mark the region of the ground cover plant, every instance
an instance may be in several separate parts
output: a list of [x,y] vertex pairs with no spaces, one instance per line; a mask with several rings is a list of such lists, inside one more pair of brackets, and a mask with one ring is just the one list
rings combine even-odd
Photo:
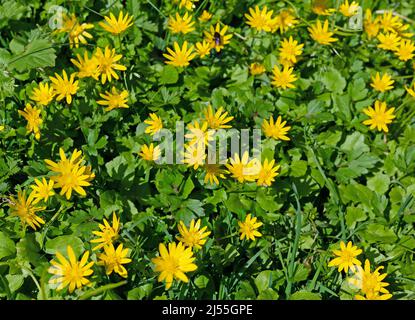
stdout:
[[[415,138],[414,29],[415,10],[411,1],[309,1],[168,0],[48,1],[0,0],[0,298],[5,299],[355,299],[365,300],[414,299],[415,280],[414,249]],[[218,138],[246,137],[248,132],[251,148],[230,149],[231,139],[226,144],[215,144]],[[217,161],[221,145],[227,147],[224,159]]]

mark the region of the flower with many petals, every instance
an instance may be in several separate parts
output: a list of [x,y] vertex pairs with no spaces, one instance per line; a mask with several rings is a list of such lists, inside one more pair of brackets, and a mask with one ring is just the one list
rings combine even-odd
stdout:
[[196,223],[194,219],[192,219],[188,228],[183,221],[179,221],[178,228],[180,235],[176,236],[177,240],[181,242],[186,246],[193,249],[201,249],[206,242],[207,238],[211,232],[207,230],[207,225],[201,228],[201,221],[199,218]]
[[328,265],[330,267],[338,267],[338,272],[341,272],[343,270],[347,273],[350,268],[354,268],[354,266],[358,266],[362,264],[356,257],[362,253],[362,250],[357,248],[357,246],[353,246],[352,242],[350,240],[346,245],[342,240],[340,243],[340,250],[334,250],[333,252],[337,257],[331,260]]
[[347,17],[351,17],[357,14],[358,13],[359,5],[357,2],[353,1],[349,5],[349,1],[347,0],[345,0],[345,2],[341,4],[339,8],[339,12],[344,16]]
[[33,89],[30,99],[43,106],[46,106],[52,101],[55,94],[51,85],[50,88],[48,83],[42,84],[44,83],[39,83],[38,87]]
[[203,58],[208,55],[209,55],[210,51],[211,51],[211,47],[210,43],[209,43],[205,40],[201,41],[203,42],[197,42],[196,45],[196,53],[200,56],[198,57]]
[[262,129],[266,137],[271,138],[278,140],[290,141],[289,140],[291,139],[287,136],[287,132],[292,128],[289,126],[285,126],[287,122],[282,120],[281,116],[278,116],[278,117],[274,124],[274,120],[272,116],[271,116],[269,120],[264,119],[262,125]]
[[121,10],[119,13],[118,19],[116,18],[112,12],[111,12],[109,18],[108,16],[104,16],[105,21],[99,22],[99,25],[108,32],[109,32],[115,35],[123,32],[129,28],[133,23],[132,21],[133,17],[134,16],[130,16],[126,12],[125,16]]
[[286,65],[281,70],[278,66],[274,66],[273,71],[272,69],[273,74],[271,84],[278,88],[286,89],[289,88],[295,88],[295,85],[292,83],[297,80],[297,76],[293,73],[293,67],[290,67]]
[[43,122],[43,121],[40,116],[42,110],[35,107],[32,107],[28,102],[23,110],[18,110],[18,113],[25,118],[27,122],[27,126],[26,127],[27,133],[33,132],[36,139],[37,140],[41,139],[40,138],[40,126]]
[[371,77],[372,80],[371,87],[380,92],[384,92],[393,89],[393,83],[395,82],[388,73],[384,73],[381,77],[378,71],[375,76],[376,77]]
[[205,40],[209,43],[210,43],[212,49],[214,49],[218,52],[220,52],[224,47],[226,45],[230,43],[230,39],[232,38],[232,34],[227,34],[228,28],[230,28],[226,25],[225,25],[221,28],[219,21],[214,28],[213,24],[212,26],[210,26],[210,31],[205,31]]
[[249,7],[249,14],[247,13],[246,12],[245,17],[247,20],[247,24],[258,31],[267,31],[267,32],[271,31],[270,23],[272,19],[273,10],[268,11],[267,6],[263,6],[262,11],[257,4],[254,9]]
[[212,129],[220,129],[231,128],[232,126],[227,124],[235,118],[232,116],[228,116],[228,112],[227,111],[223,112],[224,108],[223,107],[219,107],[217,111],[215,113],[211,105],[207,105],[209,106],[203,111],[204,119],[207,123],[209,128]]
[[183,17],[178,13],[176,11],[176,16],[174,17],[170,16],[168,24],[168,28],[172,31],[173,35],[175,33],[179,33],[186,34],[191,32],[195,30],[194,25],[194,21],[192,21],[192,15],[190,15],[186,12],[183,16]]
[[41,207],[35,206],[35,204],[32,197],[26,197],[26,192],[18,191],[17,200],[12,196],[9,197],[8,205],[11,211],[11,216],[15,216],[19,217],[21,222],[24,228],[28,224],[34,231],[46,222],[35,213],[45,210],[45,207]]
[[299,22],[299,21],[293,14],[293,10],[289,9],[282,9],[277,16],[270,21],[271,32],[275,32],[279,30],[281,35],[290,29],[295,27]]
[[154,113],[150,113],[149,115],[150,119],[147,119],[143,122],[149,126],[145,129],[145,133],[152,135],[154,135],[162,129],[163,127],[162,119],[159,117]]
[[145,144],[142,146],[140,151],[139,155],[143,160],[150,161],[157,161],[161,156],[161,150],[159,146],[155,146],[155,148],[153,143],[152,142],[149,146]]
[[116,250],[114,246],[111,242],[110,244],[104,246],[104,252],[98,255],[99,260],[98,265],[104,266],[106,270],[106,275],[110,275],[113,271],[118,274],[123,278],[127,278],[128,274],[127,270],[123,265],[131,262],[132,260],[127,257],[129,250],[126,248],[124,249],[122,244],[119,244]]
[[402,61],[407,61],[411,59],[415,56],[414,51],[415,51],[415,47],[414,43],[410,40],[404,40],[403,38],[399,44],[399,45],[395,51],[395,55]]
[[259,221],[258,222],[256,217],[252,217],[251,214],[247,214],[245,220],[246,221],[238,221],[240,235],[240,239],[242,240],[246,238],[248,241],[248,239],[254,241],[256,237],[260,237],[263,235],[257,230],[261,225],[262,227],[263,223]]
[[128,99],[128,91],[123,89],[120,93],[115,87],[112,87],[111,92],[107,91],[106,90],[105,94],[100,93],[100,96],[105,100],[99,100],[98,99],[97,104],[101,105],[106,106],[104,110],[106,111],[110,111],[117,108],[128,108],[130,107],[126,104]]
[[323,45],[329,45],[333,42],[337,41],[338,39],[331,36],[335,33],[328,31],[328,20],[326,19],[322,25],[321,20],[317,20],[316,24],[312,25],[308,29],[309,32],[312,39],[319,43]]
[[95,79],[96,80],[98,80],[100,72],[99,68],[98,61],[94,55],[93,55],[90,59],[87,51],[84,51],[84,55],[83,57],[78,54],[76,56],[78,60],[76,60],[72,58],[71,61],[78,69],[78,72],[76,72],[77,77],[80,78],[91,77]]
[[399,45],[401,40],[401,37],[395,33],[390,33],[386,34],[382,33],[377,36],[377,38],[380,43],[376,46],[379,48],[386,50],[394,51],[398,50]]
[[249,67],[249,72],[250,70],[251,75],[256,76],[254,75],[259,75],[265,73],[266,70],[263,64],[257,62],[253,62]]
[[44,177],[41,181],[35,178],[35,180],[34,180],[35,184],[31,186],[32,190],[29,197],[34,199],[33,200],[33,204],[35,204],[41,201],[47,202],[49,198],[50,197],[56,194],[53,190],[54,186],[54,181],[52,180],[47,181]]
[[267,160],[269,159],[265,159],[262,165],[258,174],[257,181],[257,185],[260,186],[271,186],[272,182],[276,179],[273,179],[279,174],[277,172],[280,167],[281,166],[277,165],[274,166],[275,162],[274,158],[270,161]]
[[279,49],[281,58],[293,62],[291,63],[296,63],[297,61],[297,56],[301,56],[304,44],[298,44],[298,40],[293,40],[292,36],[290,36],[289,39],[284,39],[281,44],[281,46]]
[[377,100],[375,103],[375,108],[369,107],[362,110],[366,115],[370,117],[370,119],[363,121],[363,124],[370,126],[370,129],[376,129],[379,131],[383,130],[386,134],[389,130],[387,125],[390,124],[395,117],[393,114],[395,108],[386,109],[386,102],[382,102]]
[[55,77],[50,77],[52,84],[53,89],[56,95],[57,95],[56,100],[59,101],[65,98],[67,103],[67,104],[71,104],[72,100],[72,95],[75,95],[79,88],[79,82],[77,79],[75,82],[75,73],[71,74],[69,79],[65,70],[62,70],[62,76],[58,75],[60,74],[55,73]]
[[112,225],[110,225],[106,218],[103,219],[103,224],[98,225],[100,231],[92,231],[92,234],[99,238],[92,239],[91,242],[97,244],[92,250],[97,250],[107,245],[111,244],[118,239],[119,235],[120,225],[120,220],[113,211],[112,220]]
[[169,59],[164,63],[172,65],[176,67],[185,67],[189,65],[191,60],[195,58],[196,54],[194,51],[194,47],[192,44],[189,48],[188,46],[188,42],[184,41],[182,46],[181,49],[179,45],[176,41],[173,45],[174,49],[174,52],[171,48],[167,48],[168,54],[164,52],[163,56],[167,59]]
[[115,49],[110,49],[107,45],[103,52],[100,47],[95,54],[95,58],[97,59],[98,63],[98,69],[101,76],[101,83],[105,85],[106,81],[111,82],[112,78],[117,79],[118,81],[119,77],[115,70],[124,71],[126,70],[126,67],[122,65],[117,63],[123,56],[120,54],[116,54]]
[[241,183],[247,181],[249,182],[254,181],[257,179],[260,168],[260,162],[256,159],[249,160],[249,155],[246,150],[240,159],[239,154],[235,153],[234,158],[231,158],[229,164],[225,164],[228,170],[232,175],[236,179]]

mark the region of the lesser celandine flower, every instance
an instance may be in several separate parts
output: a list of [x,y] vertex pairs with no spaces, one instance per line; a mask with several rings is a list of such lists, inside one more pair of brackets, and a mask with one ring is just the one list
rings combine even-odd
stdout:
[[245,239],[254,241],[256,237],[260,237],[263,235],[257,230],[261,225],[262,227],[263,223],[259,221],[258,222],[256,217],[252,217],[251,214],[247,214],[245,220],[246,221],[238,221],[240,237],[241,240]]
[[347,273],[349,269],[355,266],[361,265],[361,263],[356,257],[362,253],[362,250],[357,248],[357,246],[353,246],[352,242],[350,240],[346,245],[342,240],[340,243],[340,250],[333,250],[333,252],[337,257],[331,260],[328,265],[330,267],[338,267],[338,272],[341,272],[343,270]]
[[370,117],[370,119],[363,121],[363,124],[370,126],[370,129],[376,129],[381,132],[383,130],[386,134],[389,130],[387,125],[390,124],[395,117],[393,114],[395,108],[386,109],[386,102],[382,102],[377,100],[374,107],[369,107],[362,110],[366,115]]
[[174,0],[175,3],[179,3],[179,7],[180,9],[185,8],[185,9],[190,11],[193,10],[194,6],[194,2],[198,2],[200,0]]
[[105,85],[106,81],[111,82],[112,78],[117,79],[118,81],[119,77],[115,70],[125,71],[126,67],[122,65],[117,63],[123,56],[120,54],[116,54],[115,49],[110,49],[107,45],[103,51],[99,47],[95,55],[98,62],[98,69],[101,76],[101,83]]
[[280,167],[279,165],[275,165],[275,160],[273,159],[270,161],[267,160],[269,159],[265,159],[260,168],[257,179],[257,185],[260,186],[271,186],[272,182],[275,181],[274,177],[279,176],[277,172]]
[[203,58],[208,55],[209,55],[210,51],[211,51],[211,47],[210,43],[209,43],[205,40],[201,41],[203,42],[197,42],[196,45],[196,53],[200,56],[198,57]]
[[253,28],[259,31],[267,31],[267,32],[271,31],[270,23],[272,19],[273,10],[268,11],[267,6],[265,6],[261,9],[256,4],[255,9],[251,8],[249,8],[249,14],[247,13],[246,12],[245,17],[247,20],[247,24]]
[[356,266],[355,270],[355,274],[353,277],[349,278],[348,282],[356,287],[360,290],[363,295],[356,295],[354,299],[361,300],[389,300],[392,296],[389,292],[385,287],[389,286],[389,283],[383,281],[386,277],[388,273],[381,274],[380,272],[383,268],[382,266],[375,269],[372,273],[370,263],[368,259],[365,260],[364,268],[361,267],[360,264]]
[[213,24],[210,26],[210,30],[204,32],[206,41],[210,44],[212,49],[214,49],[218,52],[220,52],[224,47],[226,45],[230,43],[230,39],[232,38],[232,34],[227,34],[228,28],[227,24],[226,26],[225,24],[222,28],[219,21],[214,28]]
[[384,34],[382,33],[377,36],[378,41],[379,39],[380,44],[377,45],[377,47],[386,50],[395,51],[397,50],[401,40],[401,37],[399,36],[395,33],[390,33]]
[[34,135],[37,141],[40,139],[40,126],[43,122],[43,121],[40,116],[41,112],[41,110],[35,107],[32,107],[28,102],[23,110],[18,110],[18,113],[22,116],[27,120],[27,125],[26,127],[27,133],[33,132]]
[[257,177],[260,170],[260,163],[255,159],[249,160],[249,155],[246,150],[240,159],[239,154],[235,153],[234,158],[231,158],[229,164],[225,164],[230,174],[232,174],[232,177],[236,179],[241,183],[248,181],[248,182],[255,181]]
[[287,121],[282,121],[281,115],[280,117],[279,115],[277,119],[274,123],[274,120],[272,116],[271,116],[269,120],[264,119],[262,125],[262,129],[266,137],[271,138],[278,140],[290,141],[289,140],[291,139],[287,136],[287,132],[292,128],[290,126],[286,126]]
[[160,131],[163,127],[162,119],[159,117],[154,113],[150,113],[149,116],[151,118],[146,120],[143,122],[149,125],[144,132],[147,133],[151,135],[153,135]]
[[213,109],[211,105],[207,105],[209,106],[203,111],[204,118],[207,123],[209,128],[212,129],[220,129],[231,128],[232,126],[227,124],[235,118],[232,116],[228,116],[228,112],[227,111],[223,112],[224,108],[223,107],[219,107],[216,112]]
[[39,83],[38,87],[33,89],[30,99],[34,101],[38,104],[44,106],[46,106],[52,101],[55,94],[54,93],[52,86],[50,88],[48,83]]
[[183,221],[179,221],[178,228],[180,235],[176,236],[177,240],[181,242],[186,246],[192,249],[201,249],[206,242],[208,237],[211,232],[207,230],[207,225],[201,228],[201,221],[199,218],[196,223],[194,219],[192,219],[188,228]]
[[71,74],[69,79],[65,70],[62,70],[62,76],[58,75],[60,74],[55,73],[55,77],[50,77],[52,84],[53,89],[57,96],[55,100],[59,101],[65,98],[67,103],[67,104],[71,104],[72,100],[72,95],[75,95],[79,88],[79,82],[77,79],[75,82],[75,73]]
[[335,33],[328,31],[328,20],[326,19],[322,25],[321,21],[317,20],[316,24],[312,25],[308,29],[309,32],[312,39],[319,43],[323,45],[329,45],[333,42],[337,41],[338,39],[331,36]]
[[392,11],[390,10],[384,12],[382,16],[380,16],[378,20],[383,32],[395,32],[400,28],[402,24],[400,19],[398,16],[394,15]]
[[59,284],[57,290],[59,291],[69,286],[69,293],[72,293],[75,289],[75,288],[79,289],[86,285],[90,285],[92,283],[86,278],[93,274],[93,270],[90,268],[94,265],[94,261],[88,262],[89,255],[89,251],[86,251],[79,262],[76,257],[74,251],[71,246],[67,245],[67,253],[69,260],[69,262],[60,252],[56,252],[56,256],[57,260],[51,260],[52,265],[48,270],[49,273],[53,274],[53,277],[49,280],[49,284]]
[[197,265],[193,263],[195,259],[193,255],[192,249],[189,247],[186,248],[181,242],[177,243],[173,242],[168,244],[168,248],[162,243],[160,243],[159,248],[159,256],[152,259],[152,261],[155,265],[155,271],[160,273],[157,281],[161,282],[165,281],[166,289],[169,289],[172,285],[173,281],[176,280],[182,281],[186,283],[188,282],[188,278],[185,273],[197,270]]
[[202,22],[206,22],[208,21],[212,18],[212,14],[211,14],[206,10],[204,10],[201,15],[198,19],[200,19],[198,20]]
[[219,178],[224,179],[226,179],[225,175],[226,171],[227,170],[222,169],[222,166],[219,164],[211,164],[207,163],[202,167],[205,171],[204,184],[216,185],[214,184],[219,185]]
[[297,40],[293,40],[292,36],[290,36],[289,39],[283,39],[283,40],[279,49],[280,53],[280,57],[293,63],[297,63],[297,56],[301,56],[304,44],[299,44]]
[[140,151],[139,155],[143,160],[150,161],[155,161],[159,159],[161,155],[161,150],[159,146],[154,146],[154,144],[152,142],[149,146],[145,144],[142,146]]
[[98,62],[98,61],[94,55],[90,58],[88,52],[84,50],[84,55],[83,57],[78,54],[76,56],[78,60],[71,58],[71,62],[78,68],[78,72],[76,74],[78,78],[92,77],[97,81],[100,74],[100,72]]
[[[199,144],[205,146],[209,143],[208,142],[213,140],[214,130],[208,128],[208,121],[203,121],[201,125],[198,120],[197,120],[192,123],[188,124],[187,128],[189,132],[185,134],[185,138],[190,140],[189,142],[189,146],[192,146],[194,144]],[[214,123],[211,118],[211,124],[216,125],[220,125],[220,123]]]
[[407,61],[411,59],[415,56],[414,51],[415,51],[415,47],[414,43],[410,40],[406,40],[402,39],[399,44],[399,45],[395,50],[395,55],[402,61]]
[[99,100],[98,99],[97,104],[101,105],[106,106],[104,110],[106,111],[110,111],[117,108],[128,108],[130,107],[126,104],[128,99],[128,91],[126,90],[119,91],[114,87],[112,87],[111,92],[107,91],[106,90],[105,94],[100,93],[100,96],[105,100]]
[[103,220],[103,224],[99,224],[98,228],[99,226],[100,231],[93,231],[92,234],[98,237],[98,238],[91,240],[91,244],[92,243],[98,244],[91,250],[97,250],[107,245],[111,244],[117,239],[118,239],[120,227],[120,220],[115,213],[116,212],[113,212],[112,219],[112,224],[111,226],[105,217]]
[[292,28],[299,23],[299,21],[293,14],[293,10],[289,9],[284,9],[280,11],[278,15],[270,21],[271,32],[275,32],[279,30],[281,35],[287,31]]
[[193,167],[195,171],[196,170],[201,166],[203,166],[205,162],[206,157],[207,157],[205,145],[201,143],[195,143],[197,144],[189,145],[185,145],[185,149],[183,163],[187,164],[189,167]]
[[91,173],[89,167],[83,165],[84,161],[81,152],[75,149],[70,158],[67,159],[64,151],[61,147],[59,151],[61,159],[57,163],[50,160],[44,160],[51,171],[56,174],[50,177],[55,183],[55,188],[61,188],[60,195],[66,195],[66,197],[69,201],[73,191],[75,191],[82,196],[86,196],[86,193],[83,187],[89,186],[91,185],[90,181],[95,177],[95,174]]
[[359,6],[358,2],[352,1],[349,5],[349,1],[347,0],[345,0],[345,2],[341,4],[339,8],[339,12],[342,13],[343,16],[347,17],[351,17],[357,14]]
[[392,79],[390,75],[386,73],[381,76],[380,75],[377,71],[376,75],[371,77],[372,81],[371,86],[376,90],[380,92],[384,92],[393,89],[393,83],[396,81],[392,80]]
[[41,201],[47,202],[49,198],[55,194],[53,190],[54,186],[54,181],[52,180],[47,181],[46,178],[42,178],[42,180],[41,181],[35,178],[34,183],[35,181],[35,185],[32,185],[31,187],[33,191],[31,192],[29,197],[34,199],[33,200],[34,205],[35,204]]
[[370,39],[377,36],[378,33],[380,28],[379,21],[379,19],[372,19],[372,13],[370,9],[366,9],[365,13],[365,17],[363,23],[364,30],[368,37]]
[[253,63],[252,62],[249,68],[251,75],[254,75],[252,76],[263,74],[266,70],[263,64],[256,62]]
[[99,25],[108,32],[109,32],[115,35],[123,32],[129,28],[133,23],[132,22],[133,16],[129,16],[128,13],[124,14],[121,10],[119,13],[118,19],[116,18],[112,12],[111,12],[109,18],[108,16],[104,16],[105,21],[101,22],[99,22]]
[[9,197],[8,206],[10,207],[11,213],[10,211],[11,216],[18,216],[24,228],[28,224],[34,231],[46,222],[35,213],[45,210],[45,207],[40,207],[36,206],[31,197],[26,197],[26,192],[18,191],[17,200],[12,196]]
[[286,89],[289,88],[295,88],[295,85],[292,83],[297,80],[297,76],[293,73],[293,67],[290,67],[286,65],[281,69],[276,65],[277,66],[274,66],[272,71],[273,73],[271,84],[278,88]]
[[173,32],[171,33],[179,33],[186,34],[191,32],[195,30],[194,25],[194,21],[192,21],[192,15],[190,15],[186,12],[182,17],[179,13],[176,13],[175,17],[170,16],[168,24],[168,28]]
[[87,44],[86,38],[91,39],[93,38],[91,34],[86,30],[94,28],[94,24],[84,23],[80,24],[75,14],[67,15],[69,14],[63,14],[63,23],[62,28],[56,30],[56,32],[61,33],[68,33],[69,37],[70,47],[71,49],[74,45],[77,49],[79,47],[79,43]]
[[169,59],[164,63],[169,64],[170,64],[176,67],[185,67],[189,65],[191,60],[196,57],[196,53],[192,51],[194,51],[194,47],[192,44],[189,48],[188,46],[188,42],[184,40],[182,47],[180,48],[179,44],[175,41],[173,45],[174,49],[174,52],[171,48],[167,48],[168,54],[164,53],[163,56],[167,59]]
[[334,12],[337,11],[333,8],[330,8],[327,2],[329,1],[325,0],[314,0],[312,6],[312,11],[318,15],[329,16]]
[[104,246],[104,252],[98,255],[99,260],[98,265],[103,265],[106,270],[106,274],[109,275],[113,272],[118,273],[122,278],[127,278],[128,274],[127,270],[123,265],[131,262],[132,260],[127,257],[129,250],[126,248],[124,249],[122,244],[119,244],[116,250],[114,246],[111,242],[110,244]]

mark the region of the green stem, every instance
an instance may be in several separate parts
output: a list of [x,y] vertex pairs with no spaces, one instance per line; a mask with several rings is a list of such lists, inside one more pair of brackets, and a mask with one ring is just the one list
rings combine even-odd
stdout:
[[127,281],[125,280],[114,284],[110,284],[102,286],[97,289],[90,290],[88,291],[79,298],[79,300],[85,300],[89,298],[104,292],[110,290],[117,288],[126,284],[127,284]]
[[46,239],[46,235],[49,228],[52,224],[58,217],[65,207],[64,205],[61,205],[57,212],[54,215],[45,226],[43,230],[41,240],[41,248],[43,248],[45,237]]

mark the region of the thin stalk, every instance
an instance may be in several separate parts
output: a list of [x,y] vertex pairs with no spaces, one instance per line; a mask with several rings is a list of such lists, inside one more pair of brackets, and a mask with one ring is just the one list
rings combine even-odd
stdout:
[[104,292],[110,290],[117,288],[126,284],[127,284],[127,281],[125,280],[114,284],[110,284],[102,286],[96,289],[90,290],[88,291],[79,298],[79,300],[85,300],[89,298]]

